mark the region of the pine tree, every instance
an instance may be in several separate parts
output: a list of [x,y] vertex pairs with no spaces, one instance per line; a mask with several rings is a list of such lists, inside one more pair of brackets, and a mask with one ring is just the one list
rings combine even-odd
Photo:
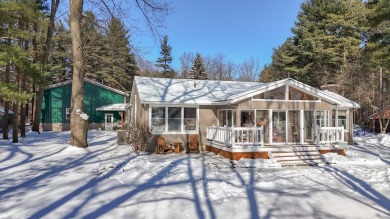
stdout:
[[168,46],[168,37],[169,36],[165,35],[161,43],[160,47],[161,49],[160,53],[161,57],[158,58],[156,62],[157,62],[156,66],[163,69],[162,71],[163,77],[171,78],[175,77],[175,73],[171,67],[170,66],[171,63],[173,59],[172,60],[171,52],[172,48],[169,44]]
[[108,26],[108,31],[104,37],[104,52],[102,55],[102,67],[97,72],[101,78],[102,82],[112,87],[125,91],[131,91],[131,89],[133,78],[137,69],[136,63],[134,55],[131,50],[130,45],[129,39],[130,37],[129,32],[124,26],[124,25],[119,18],[112,18]]
[[57,23],[56,22],[53,38],[48,66],[52,83],[57,83],[69,80],[71,79],[71,43],[70,34],[69,30],[65,27],[61,21]]
[[301,10],[298,15],[298,20],[292,29],[293,37],[287,40],[284,45],[274,51],[273,62],[270,67],[289,74],[291,77],[299,79],[313,86],[318,87],[327,81],[332,81],[336,79],[344,79],[352,76],[351,71],[354,62],[359,59],[363,32],[360,24],[364,10],[364,6],[361,0],[308,0],[301,4]]
[[208,74],[206,71],[205,67],[203,63],[203,61],[199,53],[197,53],[194,61],[189,73],[189,78],[193,79],[204,80],[208,80],[209,78]]

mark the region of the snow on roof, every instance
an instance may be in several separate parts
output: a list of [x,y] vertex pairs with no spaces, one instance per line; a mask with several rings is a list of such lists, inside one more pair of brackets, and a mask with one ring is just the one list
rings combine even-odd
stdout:
[[136,76],[135,80],[140,100],[143,103],[188,104],[202,105],[215,104],[224,104],[237,102],[253,96],[288,84],[332,103],[339,107],[354,108],[359,108],[360,106],[356,103],[344,97],[329,91],[322,91],[300,82],[290,78],[268,83],[252,82],[228,81],[201,80],[187,79],[175,79],[142,77]]
[[126,111],[129,106],[129,104],[123,103],[114,103],[116,104],[112,104],[103,106],[97,108],[96,111]]
[[[0,113],[4,113],[5,112],[4,107],[0,107]],[[9,114],[13,114],[13,111],[9,110],[8,112]]]
[[336,106],[339,108],[360,108],[360,105],[357,103],[344,97],[340,95],[335,93],[328,90],[321,91],[329,95],[342,101],[343,102],[339,105]]
[[240,93],[247,93],[260,88],[265,85],[258,82],[221,81],[207,80],[181,79],[153,78],[136,76],[135,81],[141,102],[146,103],[158,103],[181,104],[194,104],[199,105],[216,104],[230,100]]

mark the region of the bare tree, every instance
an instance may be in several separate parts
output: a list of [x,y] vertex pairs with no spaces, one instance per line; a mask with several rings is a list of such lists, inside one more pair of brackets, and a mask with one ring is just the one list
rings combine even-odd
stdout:
[[252,56],[249,60],[245,60],[239,67],[238,69],[239,73],[238,78],[239,81],[258,81],[258,77],[260,73],[260,65],[258,59],[256,59],[253,57]]
[[195,58],[195,54],[191,52],[187,53],[187,51],[180,56],[181,69],[180,70],[181,78],[187,78],[189,74],[190,70],[190,69]]

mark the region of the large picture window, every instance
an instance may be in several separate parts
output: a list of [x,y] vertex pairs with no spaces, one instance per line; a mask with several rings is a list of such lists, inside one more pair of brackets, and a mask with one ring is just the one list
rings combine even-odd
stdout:
[[151,127],[154,133],[174,132],[178,132],[197,131],[197,107],[151,107],[151,117],[150,119],[151,123]]

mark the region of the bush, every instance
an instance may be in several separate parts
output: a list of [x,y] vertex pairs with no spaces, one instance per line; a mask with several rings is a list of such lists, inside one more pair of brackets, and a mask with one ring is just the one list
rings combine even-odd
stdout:
[[138,124],[131,123],[127,128],[127,129],[129,136],[129,142],[132,146],[135,153],[138,154],[142,151],[145,151],[146,148],[151,139],[152,135],[152,133],[147,125],[140,123],[136,123]]

